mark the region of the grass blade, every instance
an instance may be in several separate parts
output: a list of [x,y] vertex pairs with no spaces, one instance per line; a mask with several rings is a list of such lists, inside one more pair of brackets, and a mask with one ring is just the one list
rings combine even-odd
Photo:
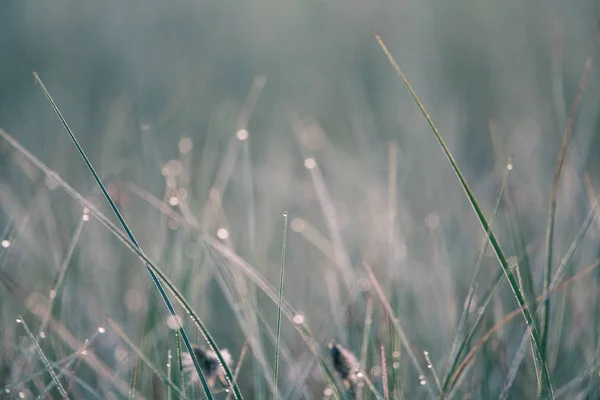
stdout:
[[[139,249],[141,249],[133,234],[115,204],[86,155],[48,91],[36,72],[34,71],[34,77],[41,87],[63,125],[84,161],[97,183],[107,201],[133,244]],[[179,324],[179,331],[188,351],[191,356],[196,370],[199,376],[208,399],[211,400],[212,398],[208,384],[202,372],[198,361],[194,353],[190,342],[173,306],[167,296],[165,291],[153,270],[147,264],[146,266],[148,271],[155,285],[167,307],[169,312]],[[226,364],[223,359],[217,347],[213,349],[219,358],[222,364]],[[235,384],[234,389],[237,399],[241,399],[241,393],[238,397],[239,390]]]
[[61,395],[63,399],[68,399],[67,393],[62,385],[51,364],[47,358],[39,345],[38,341],[37,341],[22,317],[18,315],[17,322],[22,324],[27,336],[31,341],[34,346],[44,365],[48,371],[53,381]]
[[[465,345],[467,345],[473,331],[465,336],[463,334],[467,327],[467,319],[474,295],[477,282],[477,278],[482,267],[485,254],[489,246],[489,241],[486,240],[481,246],[469,289],[467,299],[465,303],[459,323],[454,341],[451,348],[451,352],[449,358],[450,365],[445,374],[442,387],[442,397],[445,393],[450,379],[455,370]],[[508,179],[508,175],[512,168],[508,168],[511,164],[511,159],[510,157],[503,175],[502,182],[490,220],[490,229],[495,219],[501,203]],[[484,302],[485,307],[489,304],[489,300],[493,291],[491,291]],[[501,279],[502,275],[500,274],[497,280]],[[478,323],[474,324],[475,328]]]
[[180,399],[184,399],[186,397],[185,395],[184,372],[182,361],[182,352],[181,339],[178,331],[175,331],[176,339],[177,353],[177,357],[179,372],[179,376],[180,382],[179,380],[180,390]]
[[559,180],[573,127],[576,114],[583,95],[596,50],[597,43],[600,38],[600,20],[598,20],[596,29],[579,84],[577,94],[573,101],[568,121],[564,131],[562,140],[554,172],[552,188],[551,190],[547,224],[546,241],[546,262],[544,272],[544,282],[543,293],[546,298],[542,306],[541,313],[541,349],[545,356],[548,346],[547,341],[550,312],[549,293],[550,289],[552,269],[554,229],[557,197]]
[[540,333],[532,313],[525,305],[525,299],[513,274],[509,267],[509,264],[496,237],[490,228],[489,224],[465,179],[454,158],[444,141],[441,135],[420,100],[402,71],[382,40],[376,33],[375,37],[399,76],[407,88],[425,118],[437,141],[451,165],[482,227],[487,234],[489,240],[518,303],[522,308],[523,315],[527,324],[531,329],[532,340],[534,347],[534,359],[536,367],[536,373],[540,390],[540,394],[542,398],[553,398],[553,393],[550,376],[547,366],[544,354],[541,347],[541,340]]
[[278,379],[279,375],[278,371],[279,367],[279,350],[281,331],[281,312],[283,297],[284,274],[285,260],[285,254],[287,242],[288,218],[288,213],[284,211],[284,224],[283,239],[281,261],[280,283],[279,292],[279,299],[277,321],[276,347],[275,352],[274,384],[275,388],[274,395],[275,400],[277,400],[278,390]]

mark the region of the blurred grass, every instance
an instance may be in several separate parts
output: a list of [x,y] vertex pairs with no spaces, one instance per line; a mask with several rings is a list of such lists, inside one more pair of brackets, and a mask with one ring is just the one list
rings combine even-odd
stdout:
[[[188,398],[203,398],[202,389],[172,363],[180,347],[160,298],[136,263],[149,260],[164,285],[173,287],[181,297],[174,305],[193,344],[206,345],[194,321],[201,320],[219,348],[227,348],[234,357],[235,380],[245,398],[273,398],[276,353],[280,399],[344,397],[346,393],[327,355],[326,345],[332,338],[355,353],[372,388],[362,388],[363,400],[385,393],[384,375],[392,398],[430,398],[437,385],[428,365],[437,371],[447,398],[497,398],[506,386],[508,398],[536,398],[535,365],[528,346],[521,360],[518,353],[527,331],[495,259],[480,251],[487,239],[410,95],[402,89],[370,33],[373,28],[383,36],[443,135],[485,216],[494,216],[494,232],[532,312],[550,297],[550,313],[538,316],[547,335],[546,359],[556,398],[595,398],[600,391],[597,293],[599,220],[593,206],[599,183],[600,72],[596,62],[591,64],[557,186],[552,247],[554,273],[545,277],[547,224],[554,170],[570,106],[576,96],[600,9],[593,0],[577,0],[567,5],[537,1],[493,3],[414,1],[401,3],[293,2],[281,5],[261,0],[234,8],[225,3],[78,4],[65,0],[50,5],[10,0],[0,5],[0,128],[0,167],[0,288],[0,390],[9,389],[7,396],[35,398],[54,382],[39,357],[30,357],[30,343],[14,320],[22,314],[71,398],[129,398],[164,398],[181,388]],[[109,193],[146,252],[137,252],[119,227],[30,74],[39,70]],[[278,289],[281,267],[281,214],[290,212],[282,306]],[[155,374],[111,328],[99,333],[108,314],[159,373]],[[362,263],[370,264],[391,312],[386,311]],[[510,153],[512,166],[503,201],[496,204]],[[389,314],[402,323],[405,339],[401,343]],[[283,315],[277,352],[277,312]],[[215,386],[214,398],[232,396]],[[83,207],[89,208],[89,221],[82,223]],[[85,354],[75,357],[89,339]]]

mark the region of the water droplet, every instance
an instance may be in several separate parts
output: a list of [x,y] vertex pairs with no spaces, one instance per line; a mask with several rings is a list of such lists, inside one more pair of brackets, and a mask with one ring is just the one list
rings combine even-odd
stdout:
[[222,240],[224,240],[228,238],[229,237],[229,233],[227,229],[223,228],[219,228],[217,231],[217,237]]
[[87,349],[83,349],[81,352],[81,355],[85,356],[85,355],[89,354],[88,353]]
[[181,138],[178,144],[178,148],[180,152],[180,153],[185,154],[189,153],[192,149],[193,147],[193,143],[191,139],[186,137],[182,138]]
[[4,248],[9,248],[11,245],[11,241],[7,239],[3,240],[2,239],[1,246]]
[[426,383],[426,382],[424,379],[420,381],[421,386],[422,385],[425,385]]
[[20,398],[24,399],[26,395],[25,394],[24,392],[19,392],[19,398]]
[[6,388],[5,391],[6,393],[10,393],[10,389]]
[[392,366],[394,369],[398,369],[400,367],[400,363],[398,362],[393,362]]
[[424,375],[419,375],[418,379],[419,377],[419,380],[423,380],[424,379]]
[[362,378],[363,376],[363,375],[362,371],[358,371],[360,372],[357,372],[356,376],[359,378]]
[[284,217],[287,217],[288,214],[286,210],[283,214]]
[[293,317],[293,321],[294,323],[299,325],[304,323],[304,316],[301,314],[297,314]]
[[46,336],[45,332],[40,332],[40,334],[39,334],[41,339],[45,339],[46,337]]
[[174,196],[171,196],[168,201],[171,206],[177,206],[179,204],[179,200],[178,197]]
[[229,393],[230,389],[225,389],[225,392],[228,393]]
[[105,331],[106,331],[104,327],[100,326],[99,328],[98,326],[98,332],[101,333],[105,333]]
[[513,169],[513,165],[510,163],[508,164],[507,165],[507,170],[509,170],[509,171]]
[[330,387],[326,387],[324,390],[323,394],[326,396],[331,396],[333,395],[333,391]]
[[397,351],[397,350],[393,352],[392,355],[395,358],[399,358],[400,356],[400,351]]
[[424,355],[427,356],[429,354],[428,351],[424,351]]
[[241,129],[236,132],[236,138],[241,141],[244,141],[248,139],[249,134],[247,130],[245,129]]
[[19,317],[19,318],[16,319],[16,322],[20,324],[24,321]]
[[431,363],[430,365],[429,363],[427,366],[428,369],[431,369],[432,367]]
[[84,213],[82,216],[83,221],[88,221],[89,219],[89,215]]
[[310,170],[310,169],[314,169],[316,166],[316,161],[312,158],[306,158],[304,162],[305,169],[306,168]]

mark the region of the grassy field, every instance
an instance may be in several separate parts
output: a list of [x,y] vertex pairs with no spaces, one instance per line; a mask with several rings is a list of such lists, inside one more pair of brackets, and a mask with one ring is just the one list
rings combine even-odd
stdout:
[[592,1],[577,0],[569,7],[545,2],[488,4],[471,0],[358,3],[342,1],[234,4],[215,2],[82,4],[60,0],[50,7],[25,0],[0,4],[0,298],[0,398],[143,399],[535,399],[600,399],[600,204],[600,59],[600,8]]

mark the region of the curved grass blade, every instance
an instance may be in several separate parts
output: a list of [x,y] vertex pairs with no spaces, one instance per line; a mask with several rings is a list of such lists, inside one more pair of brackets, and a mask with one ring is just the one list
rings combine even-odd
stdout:
[[[444,376],[442,388],[442,397],[445,392],[449,383],[449,379],[453,374],[458,363],[464,347],[470,339],[470,334],[464,335],[466,329],[468,313],[471,306],[477,282],[477,278],[482,267],[485,254],[489,246],[489,241],[486,240],[481,246],[469,289],[467,299],[465,303],[459,323],[454,341],[452,345],[449,360],[451,363]],[[490,220],[490,229],[495,219],[508,181],[508,176],[511,169],[507,167],[504,171],[502,182]],[[483,303],[487,306],[493,290]],[[509,158],[507,165],[511,165],[512,158]],[[500,280],[503,274],[499,274]]]
[[541,312],[541,349],[545,357],[547,349],[547,341],[550,310],[550,306],[548,294],[550,290],[552,268],[554,229],[557,196],[559,179],[562,169],[576,114],[585,89],[588,76],[591,69],[598,41],[600,38],[600,20],[598,20],[596,29],[580,80],[577,94],[573,101],[568,121],[564,131],[560,149],[555,167],[551,192],[547,224],[546,241],[546,261],[544,273],[544,282],[543,293],[546,297]]
[[[210,346],[216,346],[212,338],[195,312],[181,293],[168,278],[139,247],[134,244],[124,231],[119,228],[89,201],[78,192],[61,177],[42,162],[5,131],[0,128],[0,134],[5,140],[38,168],[55,181],[65,192],[82,206],[90,210],[90,214],[99,222],[152,270],[175,297],[178,302],[190,317],[195,326],[199,329]],[[239,256],[233,252],[227,247],[209,236],[204,236],[203,240],[222,255],[226,259],[237,267],[265,293],[274,304],[278,304],[277,292],[261,275]],[[341,394],[340,385],[336,379],[310,331],[304,324],[294,324],[294,317],[297,313],[284,298],[282,304],[282,312],[294,326],[307,346],[316,357],[329,384],[334,388],[337,398],[343,398]],[[221,357],[220,361],[224,369],[229,382],[233,381],[233,375],[225,362]],[[215,352],[219,358],[221,352]]]
[[18,323],[22,324],[27,336],[31,341],[34,346],[44,365],[48,371],[52,379],[61,395],[64,400],[69,398],[67,394],[58,377],[53,369],[51,364],[45,355],[34,336],[25,322],[22,316],[18,316],[17,321]]
[[279,299],[277,321],[276,346],[275,353],[274,382],[275,389],[274,394],[275,400],[277,400],[278,391],[279,363],[279,350],[281,330],[281,312],[283,297],[284,274],[285,260],[285,254],[287,242],[288,218],[288,213],[284,211],[284,224],[283,239],[281,261],[280,283],[279,290]]
[[[34,77],[41,87],[63,125],[84,161],[116,216],[132,242],[138,249],[141,249],[138,243],[111,197],[108,193],[86,155],[48,91],[36,72],[34,71]],[[176,312],[159,280],[154,272],[146,265],[148,271],[155,285],[167,307],[169,312],[179,324],[179,330],[187,349],[190,354],[204,390],[209,400],[213,399],[212,398],[208,384],[202,372],[198,361],[193,351],[186,333]],[[218,356],[221,361],[222,359],[219,349],[213,349]],[[238,399],[243,397],[237,396],[239,389],[234,384],[234,390]],[[222,361],[222,364],[227,364]]]
[[385,53],[397,73],[409,91],[415,102],[426,119],[437,141],[451,165],[482,227],[487,234],[488,238],[493,249],[518,303],[522,310],[523,315],[527,324],[531,329],[531,334],[534,350],[534,359],[536,367],[536,374],[540,391],[541,398],[553,398],[553,393],[550,375],[548,370],[544,353],[542,352],[540,332],[532,313],[525,305],[525,301],[524,296],[510,268],[507,260],[494,233],[490,228],[489,224],[455,160],[430,116],[429,115],[402,71],[382,40],[376,33],[375,37]]

